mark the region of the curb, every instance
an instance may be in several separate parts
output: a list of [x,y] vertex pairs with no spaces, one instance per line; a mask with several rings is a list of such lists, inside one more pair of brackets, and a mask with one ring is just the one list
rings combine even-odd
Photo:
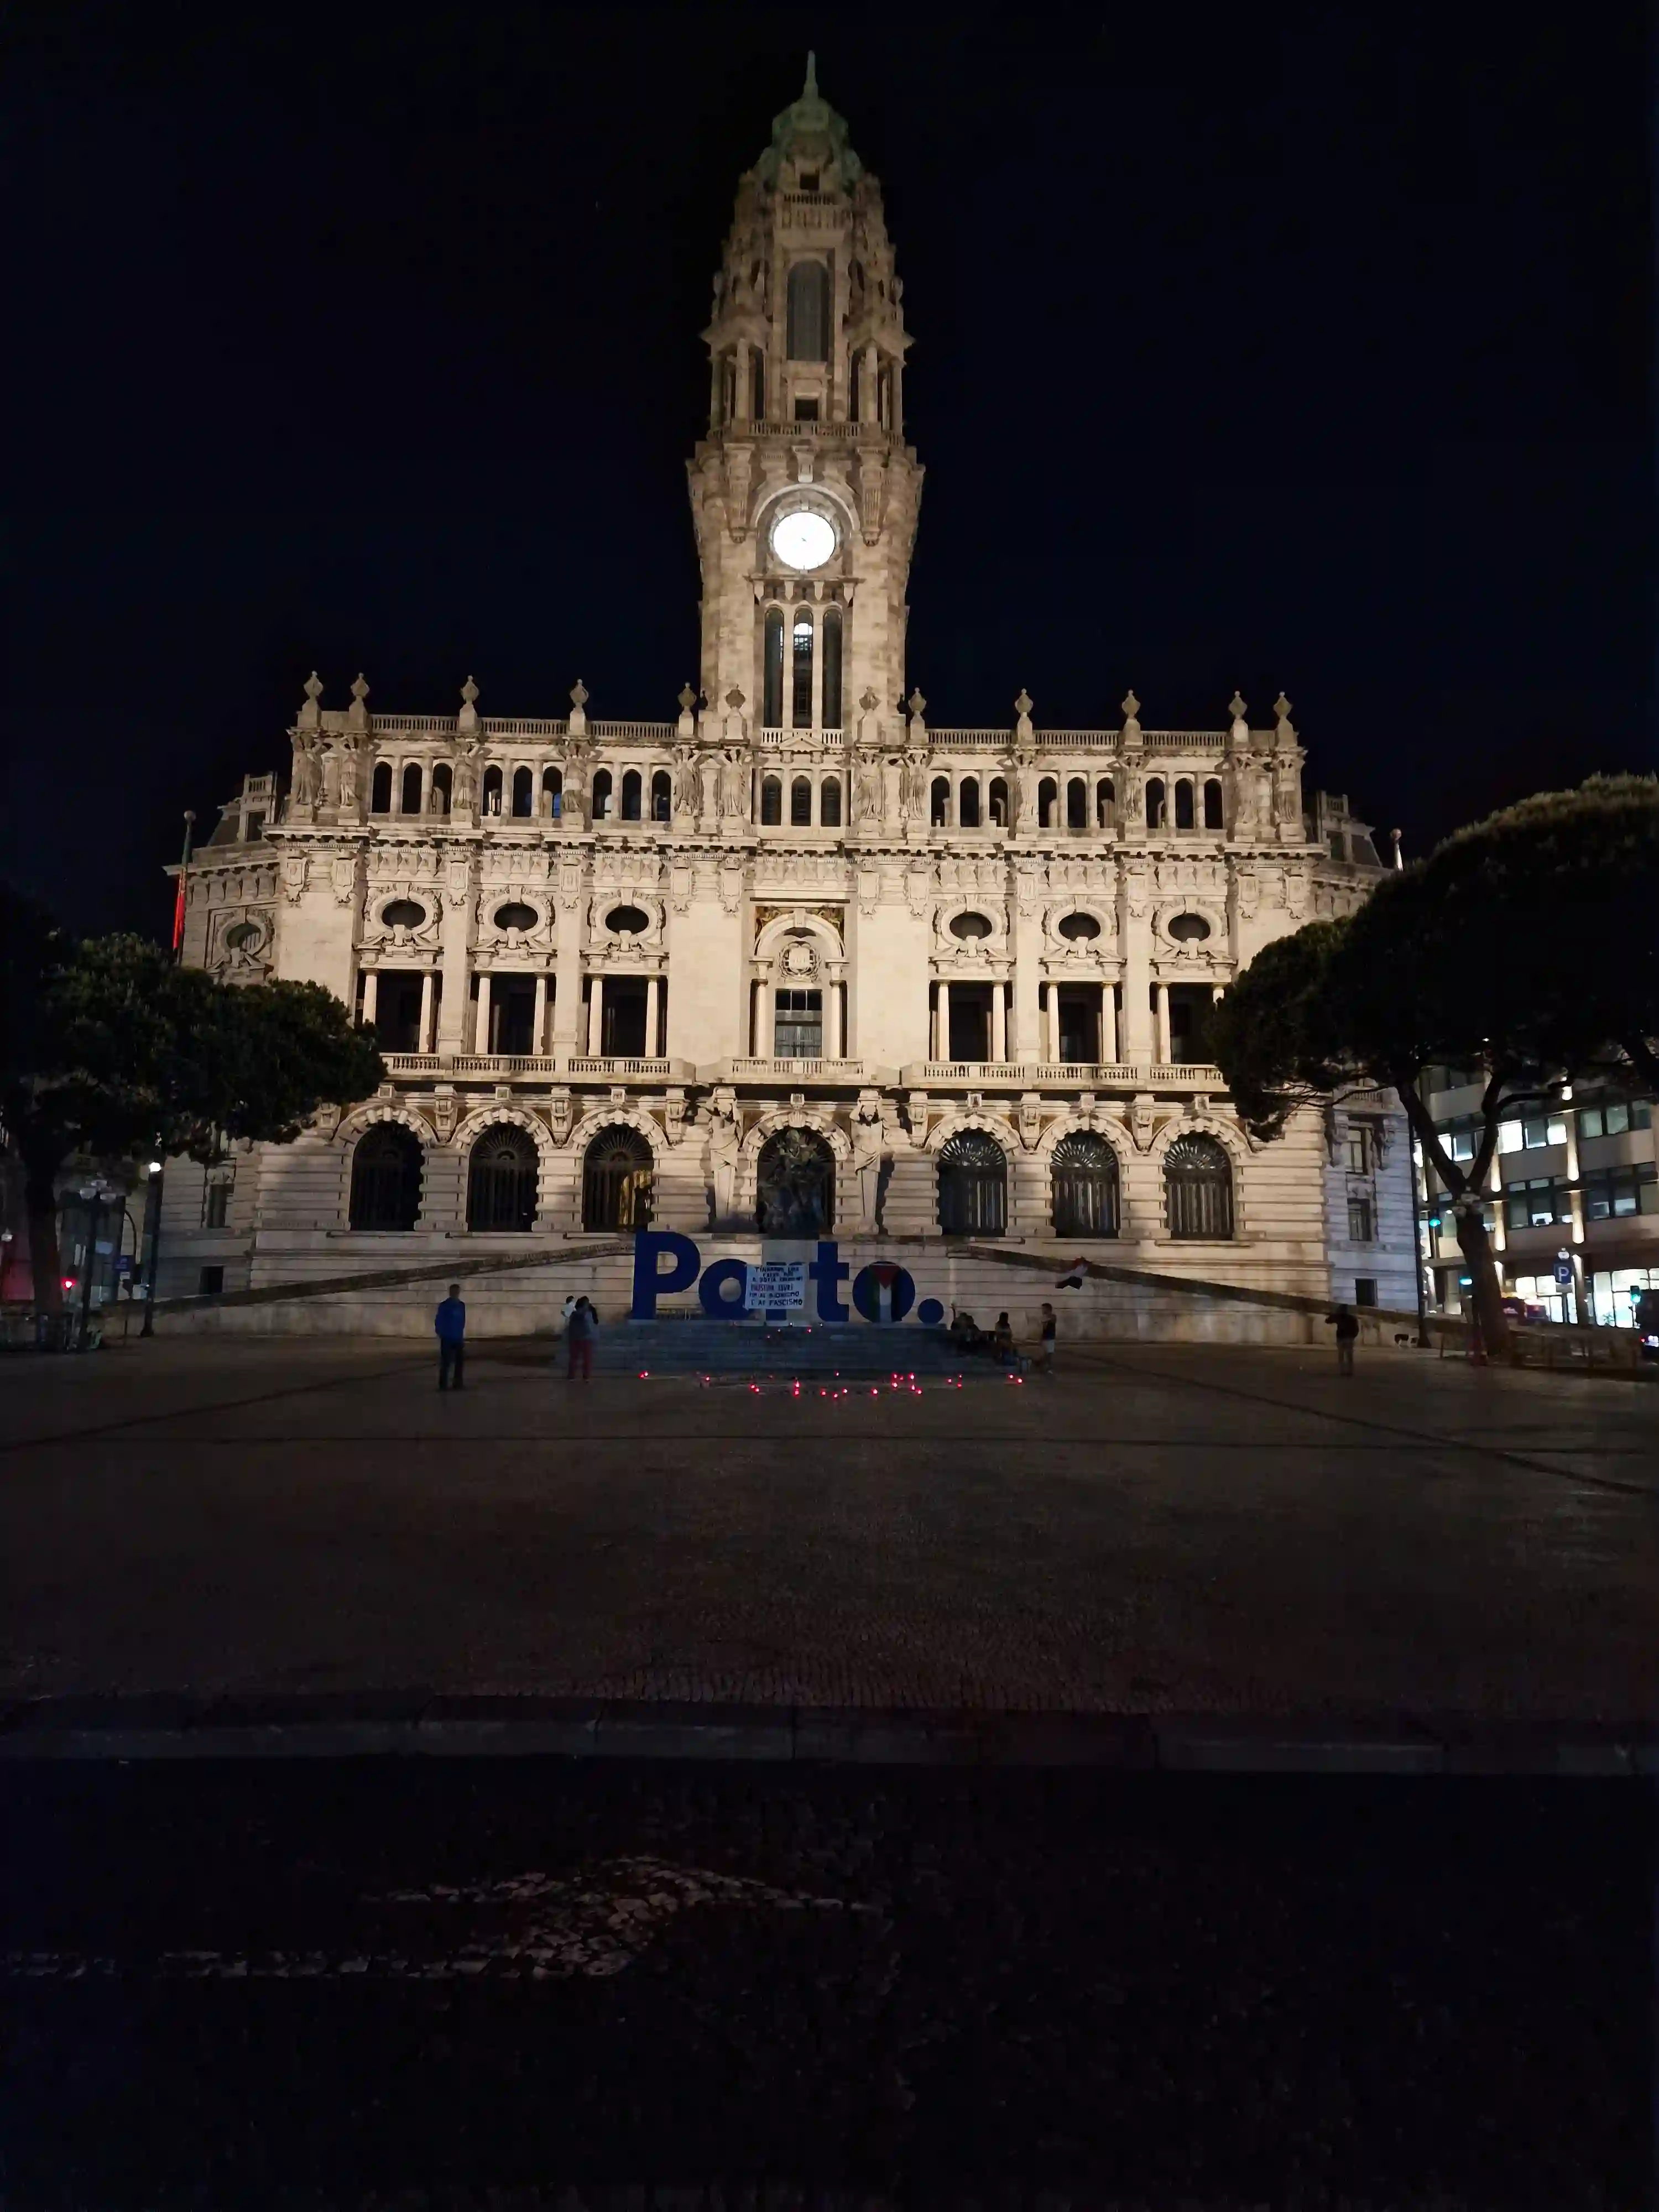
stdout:
[[415,1692],[362,1696],[191,1698],[168,1695],[17,1699],[0,1712],[0,1760],[414,1757],[534,1757],[1170,1772],[1595,1778],[1659,1776],[1659,1733],[1651,1729],[1497,1723],[1414,1717],[1369,1720],[767,1706],[483,1695],[471,1697]]

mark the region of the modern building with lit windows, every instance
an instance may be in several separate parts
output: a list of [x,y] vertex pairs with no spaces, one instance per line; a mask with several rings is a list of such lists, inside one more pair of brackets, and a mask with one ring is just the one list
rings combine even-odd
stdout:
[[[1555,1321],[1632,1327],[1634,1297],[1643,1290],[1659,1290],[1659,1157],[1656,1153],[1652,1102],[1624,1087],[1577,1088],[1552,1110],[1516,1115],[1502,1122],[1488,1186],[1486,1215],[1507,1291]],[[1478,1070],[1431,1069],[1425,1089],[1431,1112],[1453,1159],[1474,1159],[1478,1147],[1482,1078]],[[1455,1236],[1449,1206],[1431,1169],[1427,1176],[1426,1244],[1438,1303],[1446,1311],[1462,1310],[1468,1291],[1467,1273]]]
[[289,733],[289,774],[252,777],[186,869],[185,957],[222,975],[315,978],[378,1030],[391,1079],[383,1094],[283,1147],[254,1150],[206,1173],[179,1163],[167,1175],[161,1294],[346,1273],[456,1252],[560,1246],[653,1223],[753,1249],[757,1239],[983,1240],[1094,1250],[1136,1267],[1274,1290],[1410,1304],[1414,1247],[1404,1118],[1384,1096],[1304,1115],[1273,1145],[1245,1136],[1205,1050],[1210,1007],[1260,946],[1313,917],[1351,912],[1381,872],[1370,831],[1340,800],[1303,794],[1304,750],[1282,694],[1263,722],[1237,695],[1214,730],[1148,727],[1133,691],[1096,729],[1050,729],[1017,683],[1007,714],[981,727],[935,726],[906,665],[907,597],[924,471],[905,435],[906,307],[878,190],[810,75],[738,191],[706,328],[709,412],[688,465],[701,592],[701,662],[670,720],[604,720],[579,680],[559,712],[525,720],[486,715],[471,678],[445,712],[380,712],[362,677],[332,702],[313,676]]

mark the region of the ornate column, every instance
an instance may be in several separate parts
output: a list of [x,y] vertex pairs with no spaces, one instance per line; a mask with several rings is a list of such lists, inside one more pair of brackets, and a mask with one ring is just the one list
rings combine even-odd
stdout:
[[1169,985],[1160,979],[1156,985],[1156,1052],[1158,1064],[1167,1066],[1170,1060],[1170,1041]]
[[546,1007],[547,1004],[547,973],[544,969],[536,972],[534,1006],[532,1019],[532,1054],[540,1055],[545,1049]]
[[587,1055],[594,1058],[602,1057],[604,995],[605,979],[603,974],[595,972],[591,977],[589,992]]
[[362,1021],[363,1026],[372,1028],[376,1022],[378,997],[378,972],[372,968],[362,970]]
[[660,985],[659,976],[653,972],[647,979],[645,1036],[645,1058],[658,1057],[659,1012]]
[[937,1030],[935,1059],[940,1061],[948,1061],[951,1057],[950,1005],[950,984],[941,979],[937,984]]
[[1006,1060],[1006,983],[998,979],[992,985],[992,1060],[999,1064]]
[[429,1054],[434,1050],[433,1032],[435,993],[435,974],[430,967],[422,972],[418,1049],[423,1054]]
[[1040,985],[1043,1032],[1042,1056],[1046,1063],[1052,1066],[1059,1060],[1059,1017],[1057,988],[1051,981]]
[[1118,1055],[1115,985],[1107,981],[1102,987],[1101,1028],[1102,1035],[1102,1060],[1104,1064],[1115,1064]]
[[465,851],[446,860],[442,902],[441,965],[442,981],[436,1048],[441,1055],[451,1057],[467,1049],[471,1042],[467,1025],[470,1004],[470,946],[474,860]]
[[478,977],[478,992],[473,1050],[479,1054],[489,1054],[490,1048],[491,974],[486,969]]

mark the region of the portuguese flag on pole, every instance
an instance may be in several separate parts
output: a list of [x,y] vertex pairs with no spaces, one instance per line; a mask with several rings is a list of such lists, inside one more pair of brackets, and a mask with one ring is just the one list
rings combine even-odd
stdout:
[[195,817],[193,811],[186,810],[184,816],[185,833],[176,890],[171,949],[175,957],[179,953],[184,938],[186,899],[186,876],[191,853],[192,831]]

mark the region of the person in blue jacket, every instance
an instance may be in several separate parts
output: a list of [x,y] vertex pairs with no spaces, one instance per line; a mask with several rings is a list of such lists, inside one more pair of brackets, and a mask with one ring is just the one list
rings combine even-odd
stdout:
[[459,1283],[452,1283],[448,1287],[448,1296],[435,1308],[434,1329],[438,1340],[440,1360],[438,1387],[441,1391],[453,1386],[457,1390],[463,1389],[465,1334],[466,1309],[459,1296]]

